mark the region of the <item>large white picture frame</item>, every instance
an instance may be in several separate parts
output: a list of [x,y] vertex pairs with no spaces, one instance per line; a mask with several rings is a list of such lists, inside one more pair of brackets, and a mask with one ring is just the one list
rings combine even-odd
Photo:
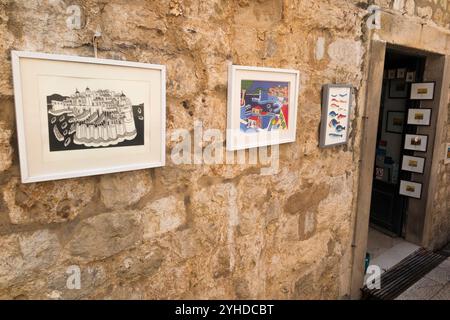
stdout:
[[299,87],[299,71],[296,70],[230,65],[228,77],[228,102],[227,125],[227,150],[231,151],[294,142],[296,138],[296,129]]
[[22,183],[26,183],[94,175],[164,166],[165,162],[165,133],[166,110],[165,87],[166,71],[165,66],[143,63],[19,51],[11,51],[12,61],[18,142]]

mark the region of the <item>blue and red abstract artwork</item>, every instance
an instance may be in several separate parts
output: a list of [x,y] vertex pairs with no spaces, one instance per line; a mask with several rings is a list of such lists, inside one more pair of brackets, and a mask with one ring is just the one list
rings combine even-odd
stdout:
[[289,82],[262,81],[256,80],[241,80],[241,95],[240,128],[242,132],[249,133],[254,133],[264,131],[288,130],[289,93]]

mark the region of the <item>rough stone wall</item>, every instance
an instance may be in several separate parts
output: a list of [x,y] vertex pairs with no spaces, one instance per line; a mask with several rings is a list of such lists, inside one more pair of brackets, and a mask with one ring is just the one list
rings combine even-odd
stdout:
[[374,0],[373,3],[378,5],[386,9],[392,9],[397,11],[402,14],[409,16],[413,16],[425,19],[438,25],[443,27],[450,28],[450,4],[448,0]]
[[[447,143],[450,143],[450,102],[449,103],[448,114],[446,124],[443,130],[443,142],[440,148],[444,151],[442,155],[438,154],[441,159],[439,163],[439,179],[437,193],[436,191],[433,204],[433,211],[431,219],[431,231],[432,235],[430,247],[437,249],[441,248],[450,242],[450,168],[450,164],[445,164],[444,161]],[[450,101],[450,95],[448,100]]]
[[[358,169],[361,112],[367,44],[364,28],[367,3],[359,1],[259,0],[212,0],[113,1],[0,0],[0,245],[0,298],[145,298],[149,299],[182,298],[317,298],[328,299],[349,295],[352,238]],[[93,56],[92,37],[98,26],[102,31],[98,57],[163,64],[167,65],[167,92],[168,164],[163,168],[25,185],[20,184],[10,60],[10,49]],[[170,162],[171,132],[178,128],[193,129],[194,119],[203,121],[204,128],[226,129],[227,65],[230,61],[236,64],[298,69],[301,73],[297,142],[280,147],[280,171],[278,175],[260,176],[259,165],[175,165]],[[318,149],[318,129],[320,121],[320,86],[331,81],[354,84],[356,97],[350,142],[348,146],[324,150]],[[82,30],[67,30],[65,9],[68,4],[80,4],[84,13]],[[67,267],[79,266],[81,273],[81,290],[70,290],[66,287]],[[448,11],[439,22],[445,25],[448,21]],[[429,1],[431,8],[437,8],[437,1]]]

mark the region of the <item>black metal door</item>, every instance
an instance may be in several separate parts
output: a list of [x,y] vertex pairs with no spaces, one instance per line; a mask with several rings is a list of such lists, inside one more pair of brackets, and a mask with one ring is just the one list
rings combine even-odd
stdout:
[[405,205],[405,201],[404,197],[399,195],[399,187],[397,184],[393,184],[377,180],[373,180],[372,199],[370,219],[371,223],[399,236],[402,234],[403,216]]

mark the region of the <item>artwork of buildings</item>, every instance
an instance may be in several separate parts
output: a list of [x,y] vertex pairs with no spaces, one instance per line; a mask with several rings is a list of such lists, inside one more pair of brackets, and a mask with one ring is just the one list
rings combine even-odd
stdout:
[[76,145],[86,147],[98,147],[115,146],[125,141],[132,141],[137,137],[138,133],[136,122],[143,121],[143,105],[134,108],[130,99],[122,92],[115,92],[107,89],[91,90],[88,86],[82,93],[77,88],[72,96],[64,97],[57,94],[47,97],[49,104],[49,108],[48,113],[49,117],[50,149],[55,151],[61,144],[66,148],[72,145]]

